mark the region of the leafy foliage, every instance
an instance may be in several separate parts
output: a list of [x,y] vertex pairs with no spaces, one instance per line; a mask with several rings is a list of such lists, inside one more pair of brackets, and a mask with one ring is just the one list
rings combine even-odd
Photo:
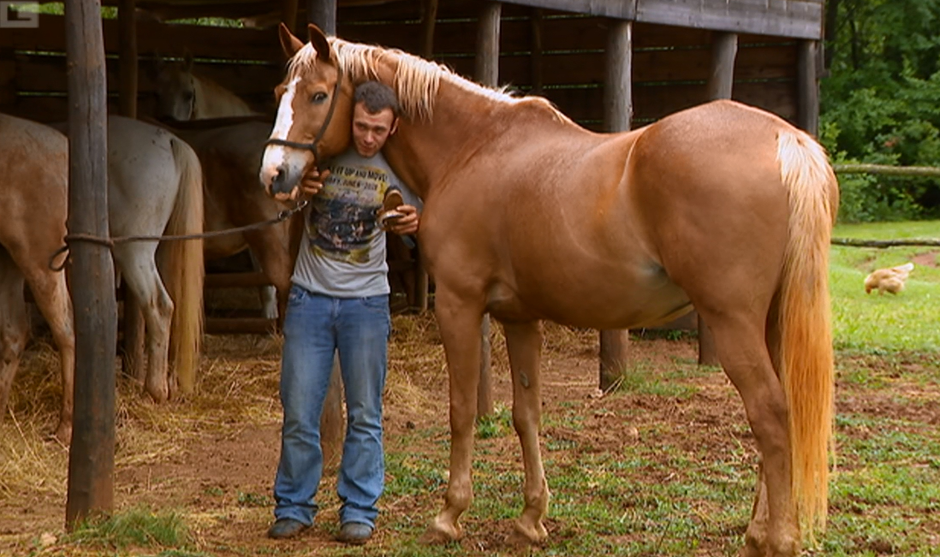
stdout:
[[[825,45],[830,58],[830,76],[822,81],[821,128],[820,137],[837,162],[863,162],[894,165],[940,166],[940,36],[935,31],[940,22],[940,0],[830,0],[836,15],[835,36]],[[839,216],[843,222],[856,222],[932,218],[940,214],[940,179],[841,177],[844,200]]]

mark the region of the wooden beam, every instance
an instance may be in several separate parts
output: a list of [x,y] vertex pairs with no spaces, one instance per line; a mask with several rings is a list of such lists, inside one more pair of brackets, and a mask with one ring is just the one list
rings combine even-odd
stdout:
[[438,7],[438,0],[424,0],[424,11],[422,21],[422,34],[423,36],[421,54],[423,57],[429,60],[433,59],[434,40]]
[[[135,16],[136,0],[120,0],[118,15],[119,61],[118,105],[120,114],[130,118],[137,118],[138,82],[138,46]],[[128,291],[122,306],[123,316],[122,363],[124,374],[141,382],[145,380],[144,351],[145,326],[140,303],[133,294]]]
[[[707,84],[707,92],[709,100],[726,99],[732,98],[735,63],[738,45],[738,38],[736,33],[718,32],[714,34],[709,80]],[[699,313],[697,313],[697,323],[699,350],[698,364],[705,366],[719,366],[717,347],[713,333]]]
[[[109,514],[113,509],[115,385],[114,359],[116,344],[117,305],[115,295],[113,263],[109,247],[89,242],[74,242],[69,245],[72,256],[71,277],[76,343],[75,398],[73,431],[70,451],[66,514],[66,527],[71,530],[82,519],[92,514]],[[107,129],[105,60],[99,0],[65,0],[69,107],[69,204],[68,227],[69,233],[109,238],[107,194]]]
[[[307,9],[308,21],[317,25],[326,35],[335,35],[336,31],[337,0],[308,0],[307,5]],[[306,41],[306,33],[302,33],[300,39]]]
[[819,93],[817,69],[817,41],[811,40],[804,40],[799,42],[798,51],[797,94],[798,118],[797,126],[814,136],[818,135],[819,113]]
[[486,2],[482,8],[477,30],[477,46],[475,60],[475,68],[474,79],[481,84],[493,87],[498,85],[499,64],[500,26],[501,4],[497,2]]
[[[611,21],[607,43],[606,77],[604,87],[604,129],[609,132],[621,132],[630,130],[633,110],[632,89],[632,21]],[[608,390],[621,375],[628,358],[629,346],[629,330],[600,330],[599,371],[599,387],[604,391]]]
[[306,32],[305,30],[298,29],[298,0],[282,0],[281,11],[281,21],[295,34],[300,34],[300,36],[304,36]]
[[543,83],[543,10],[536,8],[532,10],[530,25],[531,38],[530,51],[530,64],[531,82],[532,88],[529,94],[538,95],[542,93]]
[[605,128],[610,132],[627,131],[631,129],[631,121],[633,110],[632,85],[633,62],[632,43],[632,23],[628,21],[612,21],[608,33],[606,68],[606,76],[604,88]]
[[710,73],[707,85],[707,92],[710,100],[723,99],[732,99],[732,90],[734,78],[734,68],[738,47],[737,34],[733,33],[719,32],[714,34],[714,41],[712,47]]
[[[322,455],[324,464],[332,464],[337,455],[341,455],[345,428],[345,417],[342,411],[343,385],[338,358],[334,354],[334,363],[321,417],[320,427]],[[336,35],[336,26],[337,0],[308,0],[307,7],[308,21],[315,24],[328,35]],[[300,39],[307,41],[305,32]]]
[[[474,79],[484,85],[495,87],[498,83],[499,76],[500,28],[501,6],[500,2],[486,2],[481,9],[477,33],[477,43]],[[481,345],[480,380],[478,385],[477,418],[493,414],[494,406],[492,387],[491,356],[491,348],[489,340],[490,322],[490,314],[484,314],[481,329],[482,340]]]
[[508,3],[580,14],[584,14],[629,20],[635,19],[637,9],[637,0],[507,0]]

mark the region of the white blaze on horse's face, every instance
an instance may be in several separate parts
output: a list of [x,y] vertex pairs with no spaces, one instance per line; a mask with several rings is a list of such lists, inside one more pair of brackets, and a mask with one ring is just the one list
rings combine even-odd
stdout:
[[[303,172],[313,162],[313,153],[308,150],[291,148],[282,145],[270,144],[265,147],[259,178],[262,184],[269,193],[290,193],[299,182]],[[300,77],[296,77],[286,84],[284,91],[280,98],[276,120],[270,138],[286,141],[295,122],[293,105]]]

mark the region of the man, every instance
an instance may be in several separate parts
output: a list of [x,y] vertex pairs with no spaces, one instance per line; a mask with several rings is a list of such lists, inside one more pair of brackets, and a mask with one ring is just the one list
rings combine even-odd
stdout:
[[[280,388],[284,416],[280,459],[274,486],[276,520],[267,533],[272,538],[291,538],[311,525],[318,508],[315,499],[323,469],[319,425],[333,364],[334,352],[338,350],[347,406],[347,429],[336,487],[341,503],[339,541],[363,545],[374,533],[378,500],[384,488],[384,458],[382,440],[382,400],[387,368],[387,343],[390,330],[389,298],[384,227],[397,234],[414,234],[418,228],[418,199],[404,204],[401,194],[412,196],[395,175],[380,152],[386,141],[398,128],[399,105],[393,91],[382,83],[368,82],[357,87],[354,94],[353,146],[331,162],[329,173],[309,175],[290,195],[278,194],[280,199],[312,195],[295,267],[283,331],[284,335]],[[395,210],[382,209],[390,201]]]

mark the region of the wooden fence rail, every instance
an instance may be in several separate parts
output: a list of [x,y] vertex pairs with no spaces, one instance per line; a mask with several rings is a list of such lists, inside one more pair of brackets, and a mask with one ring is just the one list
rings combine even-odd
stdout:
[[862,173],[886,175],[930,177],[940,177],[940,168],[936,167],[916,166],[897,166],[873,164],[861,163],[853,163],[851,164],[834,164],[833,169],[838,174],[858,174]]

